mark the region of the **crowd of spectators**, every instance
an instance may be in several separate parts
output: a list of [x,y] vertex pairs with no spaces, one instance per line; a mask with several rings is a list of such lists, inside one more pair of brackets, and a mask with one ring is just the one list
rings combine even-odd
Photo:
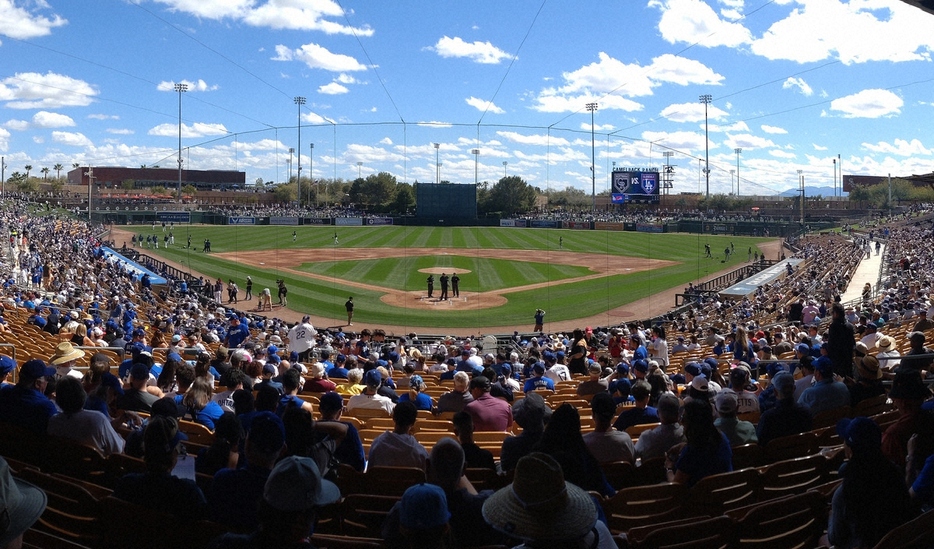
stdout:
[[[414,333],[392,338],[383,330],[342,331],[316,330],[307,316],[296,324],[250,314],[181,286],[159,289],[135,277],[125,262],[101,254],[102,228],[62,217],[30,215],[23,205],[6,203],[0,221],[11,239],[4,248],[1,334],[22,335],[24,323],[55,337],[56,345],[20,364],[0,357],[1,381],[16,369],[16,383],[0,388],[0,421],[31,431],[75,439],[106,454],[123,452],[144,458],[148,472],[128,474],[117,486],[114,496],[151,508],[255,531],[252,538],[223,537],[218,547],[248,546],[249,540],[291,542],[290,534],[307,534],[317,508],[340,497],[327,479],[341,462],[361,471],[369,464],[425,468],[435,487],[406,492],[387,525],[386,539],[444,536],[451,526],[459,543],[471,538],[479,545],[517,540],[532,546],[571,538],[607,548],[608,529],[588,491],[610,497],[614,492],[601,467],[606,462],[664,460],[669,481],[693,486],[706,476],[733,470],[733,445],[760,444],[809,430],[814,419],[886,393],[885,378],[898,419],[883,431],[873,421],[856,419],[839,426],[848,460],[829,520],[830,542],[842,547],[868,546],[920,508],[934,506],[934,403],[927,385],[934,357],[926,345],[934,331],[931,315],[932,225],[926,220],[890,228],[884,260],[894,272],[881,292],[848,308],[839,300],[865,248],[839,235],[814,235],[795,242],[788,252],[804,261],[781,280],[740,301],[701,298],[665,322],[586,328],[567,334],[514,334],[510,348],[489,352],[476,339],[447,337],[424,342]],[[474,490],[461,469],[435,459],[490,466],[492,460],[474,442],[475,432],[514,430],[519,431],[503,440],[496,472],[513,475],[513,485],[494,494]],[[198,456],[197,469],[215,477],[206,495],[193,481],[176,478],[181,420],[198,422],[214,432],[217,442]],[[412,434],[421,410],[452,416],[456,440],[436,444],[430,453]],[[370,443],[368,454],[354,424],[341,416],[372,409],[391,416],[395,425]],[[881,469],[887,501],[896,502],[872,529],[865,525],[866,478]],[[541,397],[574,386],[588,406],[558,405]],[[536,505],[560,514],[550,523],[528,510]],[[429,381],[451,388],[436,399],[425,393]],[[626,429],[653,423],[634,443]],[[299,396],[310,393],[318,397],[317,408]],[[74,368],[90,352],[88,370]]]

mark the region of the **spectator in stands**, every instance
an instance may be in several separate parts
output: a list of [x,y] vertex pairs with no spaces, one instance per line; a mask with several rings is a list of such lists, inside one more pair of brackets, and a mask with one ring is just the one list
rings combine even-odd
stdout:
[[783,364],[779,363],[769,363],[766,367],[766,373],[768,380],[768,385],[758,394],[759,411],[763,412],[775,406],[778,399],[777,391],[772,381],[777,374],[786,371]]
[[302,377],[298,369],[290,368],[281,376],[281,384],[283,389],[283,393],[279,400],[276,412],[281,418],[287,408],[292,407],[303,409],[310,413],[313,412],[312,404],[297,396],[301,388]]
[[134,363],[130,369],[129,388],[125,389],[125,393],[116,400],[116,407],[121,410],[149,412],[153,404],[159,397],[147,391],[146,387],[150,379],[149,369],[145,363]]
[[750,390],[750,379],[751,375],[750,368],[746,363],[742,363],[730,369],[729,377],[730,379],[730,388],[721,392],[732,392],[736,397],[738,408],[737,414],[760,412],[758,397],[756,393]]
[[244,435],[240,419],[232,412],[225,411],[223,415],[215,422],[214,440],[207,448],[203,448],[198,451],[196,459],[196,472],[213,476],[220,470],[226,468],[237,468],[240,460],[239,445]]
[[899,358],[901,355],[897,348],[895,339],[890,336],[882,336],[877,343],[878,352],[876,356],[880,366],[879,369],[884,372],[891,372],[898,368],[900,364]]
[[632,387],[632,395],[635,400],[635,406],[620,413],[613,425],[613,428],[619,431],[624,431],[631,426],[648,423],[655,423],[659,422],[656,408],[648,405],[651,394],[651,387],[647,381],[636,381]]
[[908,338],[910,343],[910,350],[902,358],[900,362],[900,369],[912,369],[923,373],[922,375],[929,371],[934,363],[934,358],[919,358],[914,355],[928,355],[934,353],[934,351],[925,346],[925,333],[914,331],[908,334]]
[[638,438],[634,446],[634,458],[641,458],[643,464],[647,460],[664,456],[670,448],[686,441],[683,426],[678,422],[680,413],[681,403],[675,394],[668,393],[661,396],[658,403],[657,412],[661,425],[643,432]]
[[738,404],[736,394],[731,391],[724,391],[716,396],[716,409],[719,417],[714,422],[715,427],[721,432],[726,435],[731,445],[734,446],[757,442],[756,428],[750,421],[740,420],[737,417]]
[[576,408],[568,403],[563,403],[552,415],[535,450],[550,455],[561,465],[567,480],[584,489],[598,492],[607,497],[614,495],[614,490],[607,482],[597,461],[588,449],[582,438],[580,416]]
[[[56,402],[62,410],[60,414],[50,417],[48,425],[48,435],[69,439],[96,449],[106,456],[115,453],[122,453],[125,441],[114,429],[110,417],[97,411],[84,410],[87,397],[80,380],[67,376],[58,382],[56,388]],[[134,425],[141,425],[140,416],[131,413],[126,418],[130,418]],[[123,422],[122,418],[114,421],[118,425]]]
[[849,377],[853,377],[853,350],[856,346],[855,333],[852,325],[846,319],[846,314],[841,303],[835,303],[831,306],[830,313],[831,317],[830,326],[827,330],[827,355],[833,365],[833,371],[839,375]]
[[340,421],[343,408],[343,400],[341,396],[333,391],[322,395],[319,404],[319,411],[322,418],[318,423],[336,422],[347,426],[347,431],[340,443],[334,451],[334,457],[338,462],[349,465],[359,472],[363,472],[365,465],[365,453],[357,430],[353,423]]
[[12,477],[8,462],[0,456],[0,504],[3,508],[2,521],[3,529],[0,533],[0,547],[7,549],[18,549],[23,547],[23,536],[43,514],[47,505],[47,495],[43,490],[29,483]]
[[684,427],[686,442],[673,462],[670,455],[665,464],[669,482],[676,482],[693,486],[704,477],[715,474],[732,471],[732,453],[728,438],[715,427],[711,407],[707,402],[700,400],[693,400],[684,405],[681,422]]
[[143,473],[129,473],[118,480],[112,496],[154,510],[171,513],[182,521],[195,522],[205,516],[207,507],[203,493],[193,480],[177,478],[171,474],[179,457],[179,443],[187,438],[179,431],[177,422],[174,418],[157,416],[151,417],[145,428],[143,436],[144,456],[147,471]]
[[524,540],[523,548],[542,547],[584,547],[598,549],[614,549],[616,544],[605,524],[598,520],[598,511],[593,500],[584,490],[565,480],[560,464],[546,454],[536,452],[522,458],[517,465],[514,482],[490,496],[483,505],[483,517],[493,528],[510,537]]
[[259,524],[257,531],[248,535],[225,534],[212,543],[212,549],[226,549],[286,547],[301,547],[309,545],[305,542],[317,519],[316,509],[340,500],[340,492],[335,484],[322,478],[317,466],[311,458],[291,456],[280,460],[269,474],[263,489],[257,513]]
[[934,320],[927,319],[927,309],[921,307],[917,312],[919,319],[912,328],[913,331],[920,332],[924,332],[930,330],[934,327]]
[[776,332],[773,336],[773,341],[772,350],[775,355],[780,356],[784,354],[793,350],[792,344],[785,339],[782,332]]
[[7,386],[8,385],[13,385],[7,381],[8,378],[16,368],[17,366],[16,362],[11,358],[5,355],[0,355],[0,388]]
[[585,339],[584,332],[578,328],[573,331],[571,341],[571,347],[567,355],[569,361],[568,366],[568,370],[573,374],[586,374],[587,343]]
[[826,539],[836,548],[844,549],[874,546],[892,529],[913,518],[909,494],[900,469],[885,459],[881,450],[881,431],[876,423],[864,416],[851,419],[842,419],[837,426],[837,431],[844,442],[844,450],[848,460],[840,469],[839,476],[843,478],[843,482],[833,495]]
[[845,384],[835,379],[833,366],[830,360],[824,356],[814,361],[814,384],[803,391],[797,402],[808,408],[813,417],[824,411],[840,408],[850,404],[850,394]]
[[506,431],[511,428],[513,421],[512,409],[507,401],[493,397],[490,393],[491,383],[485,376],[477,376],[470,381],[469,390],[474,400],[466,405],[464,409],[470,414],[474,422],[474,426],[477,431]]
[[392,414],[395,404],[387,397],[379,395],[378,391],[382,382],[381,374],[376,370],[370,370],[364,375],[363,380],[365,384],[365,389],[359,394],[352,396],[347,403],[348,414],[352,415],[354,409],[384,409],[388,415]]
[[576,390],[578,395],[586,397],[595,395],[601,393],[608,393],[608,381],[602,378],[603,369],[599,362],[593,362],[588,365],[588,369],[589,379],[580,383]]
[[543,432],[546,418],[551,413],[542,396],[535,393],[529,393],[522,399],[515,402],[512,407],[515,421],[523,430],[517,435],[504,439],[501,450],[500,461],[501,469],[506,472],[513,470],[520,458],[530,453],[540,440]]
[[415,405],[417,410],[432,410],[433,404],[431,397],[421,391],[425,390],[426,385],[422,377],[416,374],[409,377],[409,387],[408,391],[399,396],[398,402],[411,402]]
[[465,466],[471,468],[476,468],[495,469],[495,463],[492,452],[479,447],[473,440],[474,428],[473,421],[469,413],[465,411],[461,411],[456,413],[452,419],[455,434],[464,452]]
[[786,372],[779,372],[772,381],[772,385],[775,386],[778,398],[776,406],[763,412],[757,425],[757,436],[759,444],[763,446],[767,445],[771,440],[810,430],[812,422],[812,417],[808,409],[798,404],[794,397],[795,381],[792,375]]
[[706,376],[702,374],[693,378],[690,384],[686,389],[686,394],[683,399],[685,403],[695,400],[706,401],[709,405],[713,397],[713,392],[711,389],[711,385]]
[[881,395],[885,394],[885,388],[882,383],[882,374],[879,361],[875,356],[869,355],[856,359],[856,371],[857,375],[856,380],[849,380],[848,386],[851,397],[851,406],[855,406],[861,401]]
[[217,403],[211,400],[213,393],[213,383],[207,379],[202,377],[196,377],[194,381],[189,389],[182,398],[181,403],[188,408],[187,416],[192,418],[196,422],[206,426],[210,430],[214,430],[215,421],[220,418],[224,411]]
[[435,410],[436,415],[446,412],[461,412],[467,404],[473,401],[473,398],[467,390],[469,381],[469,375],[465,372],[456,372],[453,379],[454,383],[453,390],[443,394],[438,399],[437,406]]
[[248,531],[254,529],[258,523],[257,512],[265,484],[275,464],[284,450],[285,442],[285,428],[280,417],[268,411],[257,414],[252,420],[245,444],[246,467],[237,468],[223,468],[215,474],[208,495],[208,509],[211,520],[237,531]]
[[616,405],[609,393],[604,392],[594,395],[591,404],[595,426],[594,431],[583,436],[583,440],[590,452],[599,463],[622,461],[634,463],[635,459],[635,452],[632,438],[624,431],[619,431],[613,428],[613,421],[616,411]]
[[814,383],[814,369],[813,359],[809,356],[802,356],[798,364],[798,368],[801,373],[801,377],[795,381],[795,390],[794,397],[796,401],[806,389],[810,388]]
[[922,404],[931,396],[931,392],[925,385],[919,372],[912,370],[901,369],[896,375],[889,395],[899,413],[898,419],[888,427],[882,437],[882,452],[892,463],[900,466],[904,463],[907,452],[908,441],[913,434],[928,432],[934,420],[934,416],[929,412],[922,410]]
[[417,418],[417,410],[412,402],[400,402],[393,410],[394,430],[386,431],[374,439],[369,450],[368,461],[368,467],[378,466],[415,467],[425,469],[428,456],[427,452],[411,433]]
[[311,365],[310,370],[312,378],[306,382],[302,390],[309,393],[324,393],[336,390],[336,384],[326,377],[325,366],[322,362],[316,362]]
[[539,361],[534,363],[531,369],[531,376],[524,382],[523,391],[527,394],[537,390],[545,390],[554,391],[555,388],[553,380],[545,376],[546,368],[544,362]]
[[38,435],[46,434],[49,419],[58,412],[56,405],[44,395],[48,382],[55,376],[55,369],[47,367],[44,361],[37,359],[32,359],[23,364],[20,369],[17,385],[4,385],[0,391],[0,421],[34,432]]
[[66,376],[74,377],[79,380],[83,378],[83,374],[74,369],[77,360],[85,356],[85,351],[76,348],[69,342],[63,342],[58,344],[54,353],[49,360],[49,365],[56,369],[55,379],[60,379]]

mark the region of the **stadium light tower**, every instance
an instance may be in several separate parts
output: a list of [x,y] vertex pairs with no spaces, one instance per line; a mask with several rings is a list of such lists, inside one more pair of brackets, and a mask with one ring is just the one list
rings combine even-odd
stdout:
[[297,179],[296,191],[297,201],[300,202],[301,174],[301,111],[302,107],[306,102],[306,98],[301,96],[295,96],[294,101],[298,108],[298,145],[296,149],[297,153],[297,162],[296,181]]
[[596,102],[586,103],[586,109],[591,113],[592,153],[591,176],[592,174],[592,211],[595,212],[596,208],[595,181],[595,137],[594,114],[598,107],[598,103]]
[[358,168],[358,179],[362,178],[361,177],[361,168],[363,164],[363,162],[362,161],[358,161],[356,164]]
[[310,182],[308,189],[308,197],[307,204],[310,208],[311,186],[315,185],[316,193],[315,191],[316,205],[316,209],[318,205],[317,188],[313,174],[313,155],[314,143],[310,143],[310,164],[309,168]]
[[507,176],[507,167],[508,163],[507,161],[503,161],[502,163],[504,168],[504,178],[508,177]]
[[480,151],[479,149],[472,149],[471,152],[475,157],[475,185],[479,184],[478,183],[478,163]]
[[733,193],[734,176],[736,172],[736,170],[732,169],[730,170],[731,180],[731,193]]
[[664,151],[663,155],[665,158],[665,176],[663,182],[663,187],[666,195],[670,193],[670,189],[674,188],[673,187],[672,178],[673,169],[670,163],[670,160],[674,153],[673,151]]
[[177,83],[173,86],[178,95],[179,118],[178,129],[178,155],[177,159],[178,167],[178,181],[176,198],[181,202],[182,168],[183,160],[181,150],[182,128],[182,93],[186,92],[188,88],[187,83]]
[[289,157],[288,163],[289,169],[288,176],[288,180],[289,184],[291,182],[292,172],[292,164],[293,160],[294,148],[289,147],[288,151],[290,156]]
[[737,159],[736,172],[737,176],[736,183],[736,195],[739,196],[740,192],[740,156],[739,156],[742,152],[742,148],[735,148],[734,151],[736,154]]
[[436,179],[435,183],[437,184],[440,183],[440,168],[439,153],[440,143],[436,142],[432,144],[436,151]]
[[706,178],[706,198],[709,198],[710,189],[709,186],[709,141],[708,134],[709,136],[708,123],[708,106],[712,101],[712,96],[708,93],[703,95],[699,96],[699,101],[705,105],[705,165],[703,170]]
[[797,172],[799,177],[800,197],[800,224],[803,228],[804,224],[805,195],[804,177],[803,174],[803,170],[799,169]]

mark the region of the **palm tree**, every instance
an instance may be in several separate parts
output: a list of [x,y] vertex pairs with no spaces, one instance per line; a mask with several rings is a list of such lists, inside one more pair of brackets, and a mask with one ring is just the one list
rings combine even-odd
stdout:
[[47,181],[47,176],[50,171],[51,170],[47,167],[44,167],[40,170],[43,175],[43,180],[46,181]]
[[74,169],[78,169],[80,166],[80,164],[78,163],[73,163],[72,165]]
[[29,173],[33,168],[33,166],[31,165],[26,165],[25,168],[25,176],[27,181],[29,177]]
[[56,163],[53,167],[53,168],[56,172],[56,178],[60,180],[60,173],[64,168],[64,166],[60,163]]

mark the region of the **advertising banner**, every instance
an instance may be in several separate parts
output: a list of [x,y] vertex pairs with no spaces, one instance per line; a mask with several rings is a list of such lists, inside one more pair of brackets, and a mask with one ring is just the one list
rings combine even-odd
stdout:
[[255,217],[232,216],[228,217],[227,224],[230,225],[255,225]]
[[365,218],[366,225],[377,226],[393,225],[393,219],[390,217],[373,217],[371,218]]
[[363,222],[362,218],[335,218],[335,226],[362,226]]
[[305,225],[331,225],[331,218],[304,218],[302,222]]
[[547,220],[530,220],[530,227],[535,228],[558,228],[560,223],[559,221]]
[[576,221],[566,221],[562,223],[564,227],[569,229],[584,230],[590,230],[591,228],[590,222]]
[[660,233],[664,232],[664,227],[662,224],[646,223],[636,223],[636,231],[641,232]]
[[190,212],[157,212],[157,220],[161,222],[186,223],[190,223],[191,216]]
[[623,223],[603,222],[594,222],[594,230],[624,231]]
[[269,225],[298,225],[299,221],[299,217],[287,216],[270,216],[269,219]]

